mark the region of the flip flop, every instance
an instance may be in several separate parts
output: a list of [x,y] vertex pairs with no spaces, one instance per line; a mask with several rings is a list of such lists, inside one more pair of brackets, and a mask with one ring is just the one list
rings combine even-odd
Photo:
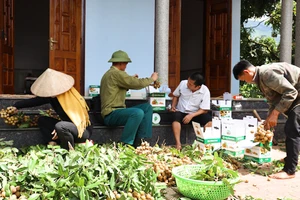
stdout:
[[281,171],[275,174],[269,175],[270,178],[277,179],[290,179],[295,178],[295,174],[291,175],[286,173],[287,172]]

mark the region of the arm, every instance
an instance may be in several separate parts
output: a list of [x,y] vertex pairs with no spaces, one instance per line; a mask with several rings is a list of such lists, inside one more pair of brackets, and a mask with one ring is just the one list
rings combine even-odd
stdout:
[[[263,75],[263,76],[262,80],[267,87],[280,95],[280,100],[275,103],[277,104],[274,104],[274,109],[282,113],[286,112],[290,107],[298,95],[298,91],[295,88],[284,76],[284,74],[282,74],[276,71],[272,70],[267,70]],[[271,111],[269,114],[273,113]]]
[[49,103],[50,103],[49,98],[47,97],[34,97],[34,98],[22,100],[15,103],[16,104],[12,105],[18,109],[23,108],[33,107],[43,105]]
[[118,73],[118,77],[116,77],[119,88],[120,87],[128,89],[140,89],[145,88],[145,87],[150,85],[153,81],[157,80],[157,74],[158,73],[154,72],[151,77],[147,78],[138,78],[134,76],[129,76],[126,72],[120,71],[120,73]]
[[172,98],[172,104],[171,111],[174,112],[176,111],[176,107],[178,102],[179,97],[175,96]]

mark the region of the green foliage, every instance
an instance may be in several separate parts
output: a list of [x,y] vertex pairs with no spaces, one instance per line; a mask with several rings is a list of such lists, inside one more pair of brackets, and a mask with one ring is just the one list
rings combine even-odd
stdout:
[[258,88],[256,84],[249,84],[245,83],[240,86],[240,94],[245,98],[264,98],[263,94],[261,92]]
[[[147,165],[145,156],[137,155],[133,148],[121,146],[118,148],[112,145],[102,146],[95,145],[90,147],[86,144],[76,146],[76,151],[68,151],[57,146],[51,146],[47,147],[40,145],[31,147],[24,149],[20,152],[13,148],[7,147],[0,149],[1,160],[0,163],[0,188],[8,188],[13,185],[21,186],[22,194],[31,199],[78,199],[82,200],[97,199],[115,199],[114,191],[125,192],[122,199],[132,199],[124,197],[130,189],[136,191],[143,191],[149,193],[156,199],[160,199],[160,193],[155,186],[157,176],[152,168],[146,168]],[[7,195],[11,195],[7,189]]]

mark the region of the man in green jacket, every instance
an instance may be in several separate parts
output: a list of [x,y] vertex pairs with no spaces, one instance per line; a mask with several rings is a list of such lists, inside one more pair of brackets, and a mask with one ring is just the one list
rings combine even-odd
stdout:
[[107,62],[112,62],[112,65],[108,71],[103,75],[100,88],[101,106],[101,114],[104,120],[104,124],[108,126],[124,126],[121,138],[121,141],[126,144],[132,145],[136,147],[141,141],[141,139],[152,137],[152,117],[153,111],[152,106],[148,103],[146,103],[127,108],[125,104],[125,98],[127,90],[132,89],[142,89],[158,79],[158,73],[154,72],[149,78],[140,78],[136,75],[132,76],[128,75],[125,71],[127,65],[131,60],[126,52],[120,50],[113,53],[111,59]]
[[294,178],[298,162],[298,158],[300,149],[300,68],[296,66],[284,62],[278,63],[274,63],[255,67],[250,62],[243,60],[236,64],[233,69],[234,77],[238,80],[256,84],[267,100],[270,106],[268,116],[264,122],[265,129],[268,130],[277,125],[278,117],[280,113],[288,117],[284,129],[286,137],[286,151],[287,155],[284,159],[285,164],[283,169],[281,172],[271,175],[270,178],[285,179]]

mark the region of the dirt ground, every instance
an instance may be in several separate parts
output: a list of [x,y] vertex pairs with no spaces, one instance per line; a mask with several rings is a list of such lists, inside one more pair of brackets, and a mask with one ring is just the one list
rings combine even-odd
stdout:
[[[235,197],[240,197],[251,196],[256,199],[267,200],[300,200],[300,171],[296,172],[296,178],[292,179],[284,180],[269,179],[268,177],[257,174],[254,174],[245,169],[240,169],[239,172],[242,182],[238,184],[234,187],[235,193]],[[165,198],[169,200],[174,200],[183,199],[179,192],[178,192],[177,188],[168,188],[166,191]],[[278,160],[285,157],[286,153],[281,150],[279,146],[275,146],[272,150],[272,160]]]

